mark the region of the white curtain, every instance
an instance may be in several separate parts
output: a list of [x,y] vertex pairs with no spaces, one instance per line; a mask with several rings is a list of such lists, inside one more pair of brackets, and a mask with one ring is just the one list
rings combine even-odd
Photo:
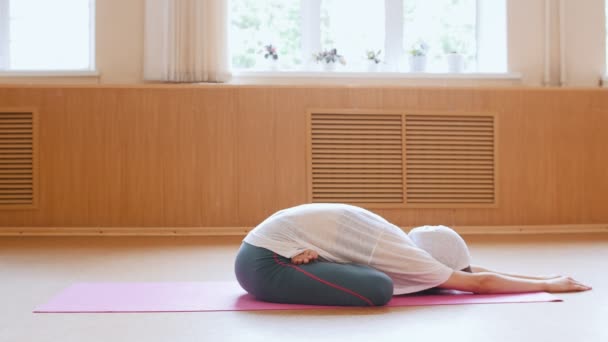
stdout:
[[200,82],[224,82],[230,79],[228,47],[228,0],[146,0],[145,43],[144,72],[144,79],[150,81],[181,82],[185,83]]

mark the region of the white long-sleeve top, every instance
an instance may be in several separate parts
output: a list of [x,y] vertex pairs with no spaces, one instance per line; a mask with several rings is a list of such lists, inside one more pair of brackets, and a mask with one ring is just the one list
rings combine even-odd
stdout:
[[437,286],[445,282],[454,271],[436,260],[429,254],[415,245],[405,232],[380,216],[359,207],[343,204],[316,203],[302,205],[282,210],[274,214],[261,223],[246,236],[244,241],[255,246],[265,248],[287,258],[295,256],[308,249],[316,251],[326,261],[340,263],[354,263],[368,265],[385,273],[394,281],[394,295],[417,292]]

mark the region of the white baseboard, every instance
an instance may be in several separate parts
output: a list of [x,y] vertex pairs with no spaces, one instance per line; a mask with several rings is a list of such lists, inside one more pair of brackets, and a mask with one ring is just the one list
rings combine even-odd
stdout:
[[[253,228],[249,227],[106,227],[0,227],[0,236],[125,236],[238,236],[243,237]],[[539,225],[517,226],[453,226],[455,230],[461,234],[466,235],[531,234],[564,234],[587,233],[608,233],[608,224],[580,224],[576,225]],[[413,227],[405,227],[403,230],[407,231]]]
[[573,224],[569,225],[536,225],[514,226],[458,226],[452,227],[462,235],[493,235],[504,234],[508,235],[515,234],[568,234],[591,233],[608,233],[608,224]]
[[244,236],[252,229],[243,227],[26,227],[12,228],[0,228],[0,236]]

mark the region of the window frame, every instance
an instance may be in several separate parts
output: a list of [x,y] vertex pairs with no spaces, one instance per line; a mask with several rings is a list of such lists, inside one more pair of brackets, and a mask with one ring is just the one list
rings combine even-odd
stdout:
[[0,29],[0,76],[5,77],[79,77],[100,76],[97,70],[96,59],[96,0],[87,0],[89,7],[89,68],[59,69],[10,69],[10,19],[9,14],[10,2],[19,0],[0,0],[0,25],[5,26]]
[[308,56],[310,56],[321,49],[321,27],[320,23],[321,15],[321,4],[322,0],[300,0],[301,4],[301,16],[302,20],[301,24],[302,40],[302,57],[304,67],[310,69],[312,62]]
[[8,67],[10,57],[8,49],[9,45],[10,34],[9,13],[8,14],[9,6],[9,0],[0,0],[0,64],[0,71],[6,70]]
[[[388,78],[395,78],[392,74],[413,75],[423,78],[438,78],[436,77],[422,77],[427,74],[450,78],[459,78],[505,79],[499,75],[505,75],[507,79],[520,78],[519,73],[511,72],[508,65],[507,26],[507,0],[501,0],[504,13],[501,23],[504,27],[504,37],[497,39],[488,35],[488,28],[494,24],[489,20],[483,20],[483,11],[487,11],[488,6],[483,6],[483,0],[476,0],[476,36],[477,42],[476,46],[477,70],[460,73],[461,76],[449,77],[452,73],[442,72],[430,72],[418,73],[399,69],[399,62],[405,54],[404,43],[403,0],[385,0],[385,32],[384,53],[387,70],[379,72],[345,71],[323,72],[327,74],[336,74],[342,77],[346,74],[373,74],[375,78],[391,74]],[[265,77],[283,73],[300,77],[306,73],[317,75],[318,68],[314,68],[314,63],[308,57],[321,50],[321,0],[301,0],[301,7],[302,57],[304,62],[302,70],[280,70],[274,71],[243,69],[237,68],[233,69],[234,75],[251,77],[252,75],[259,74]],[[503,49],[505,53],[500,63],[502,70],[490,70],[486,67],[492,64],[493,58],[486,58],[487,52],[498,48]],[[475,75],[480,75],[480,77],[471,77]],[[478,43],[482,41],[486,44]]]

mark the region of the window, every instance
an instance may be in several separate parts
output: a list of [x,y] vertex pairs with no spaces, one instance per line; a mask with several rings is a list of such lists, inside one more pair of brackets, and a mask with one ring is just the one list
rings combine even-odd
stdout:
[[404,41],[404,46],[407,52],[422,41],[429,46],[428,56],[429,70],[441,70],[445,63],[445,54],[456,52],[462,54],[468,67],[475,70],[477,61],[476,18],[477,11],[476,0],[440,0],[428,1],[404,0],[404,17],[403,21]]
[[[369,0],[322,0],[321,5],[321,15],[320,19],[321,29],[321,50],[328,50],[336,48],[339,54],[345,57],[347,65],[353,69],[362,69],[366,63],[366,50],[375,51],[384,50],[385,34],[385,26],[384,22],[385,10],[383,1],[375,1],[371,6]],[[344,8],[348,8],[348,15],[344,15]]]
[[[474,72],[507,72],[506,29],[506,0],[282,0],[232,0],[231,17],[232,68],[244,70],[266,70],[270,68],[284,70],[314,70],[319,68],[311,56],[319,51],[335,49],[346,61],[346,65],[339,67],[338,71],[368,71],[367,51],[381,51],[379,69],[385,71],[411,71],[407,55],[417,46],[426,45],[426,72],[448,72],[447,53],[458,52],[464,61],[465,71]],[[269,45],[277,49],[278,61],[265,57],[265,48]]]
[[293,68],[301,65],[303,61],[301,38],[301,9],[300,0],[232,0],[231,5],[231,38],[230,47],[232,52],[232,64],[234,68],[247,69],[265,67],[263,52],[266,46],[272,44],[278,48],[277,52],[280,57],[278,61],[282,68]]
[[94,69],[94,55],[93,50],[94,38],[94,0],[0,0],[0,71],[85,71]]

